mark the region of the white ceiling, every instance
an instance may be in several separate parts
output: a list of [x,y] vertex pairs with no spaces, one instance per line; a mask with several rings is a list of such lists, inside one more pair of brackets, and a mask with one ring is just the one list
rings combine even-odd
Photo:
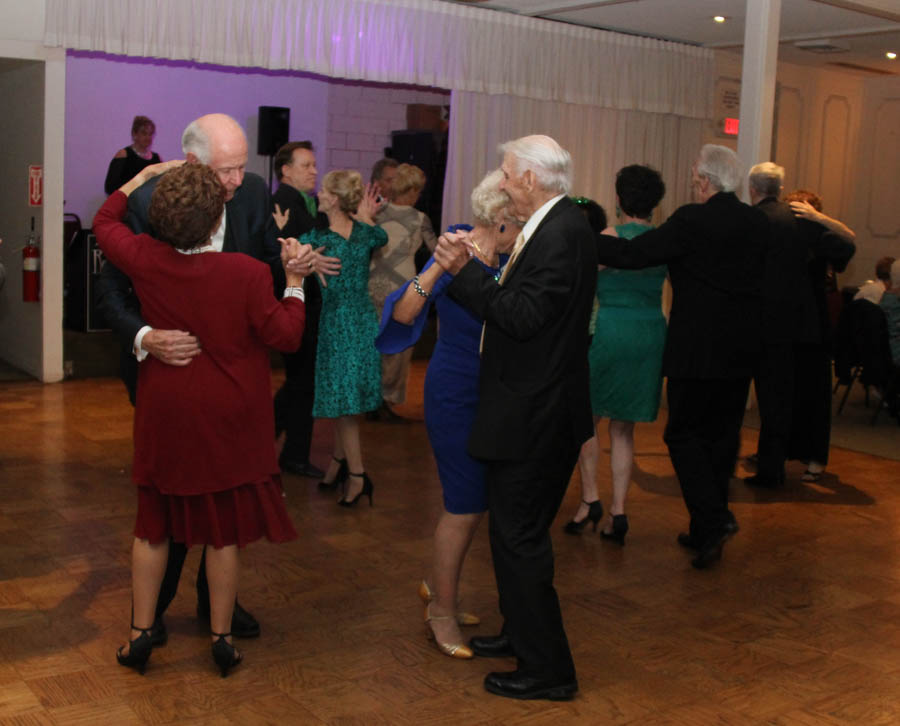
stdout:
[[[887,73],[900,75],[900,58],[891,61],[884,55],[888,51],[900,52],[900,0],[782,0],[779,59],[790,62],[828,67],[833,64],[842,69],[867,73]],[[745,0],[592,0],[449,0],[465,4],[559,21],[711,47],[740,51],[744,36]],[[834,45],[848,46],[846,51],[822,54],[796,48],[794,42],[800,40],[832,40]],[[715,14],[727,17],[726,23],[716,23],[711,19]]]

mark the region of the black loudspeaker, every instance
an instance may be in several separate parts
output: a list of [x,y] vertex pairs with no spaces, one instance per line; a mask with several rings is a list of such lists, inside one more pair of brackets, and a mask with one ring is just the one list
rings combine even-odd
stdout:
[[407,163],[417,166],[423,170],[429,179],[433,173],[438,154],[438,146],[435,139],[436,133],[429,131],[413,130],[391,131],[392,143],[392,157],[401,163]]
[[285,107],[260,106],[258,120],[258,135],[257,154],[265,156],[274,156],[280,147],[287,143],[289,138],[290,114],[290,109]]

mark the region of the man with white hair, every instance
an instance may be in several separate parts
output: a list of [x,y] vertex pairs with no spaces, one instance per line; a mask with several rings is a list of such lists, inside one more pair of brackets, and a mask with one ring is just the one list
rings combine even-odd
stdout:
[[[240,252],[269,263],[279,277],[277,232],[270,211],[269,193],[264,181],[257,175],[244,172],[248,154],[245,132],[234,119],[224,114],[208,114],[187,125],[182,137],[182,147],[187,163],[202,163],[210,166],[225,188],[225,211],[219,227],[210,241],[216,250],[227,252]],[[107,261],[101,274],[100,302],[108,323],[123,344],[122,376],[133,404],[137,394],[138,362],[151,355],[169,365],[184,366],[201,353],[201,342],[188,331],[152,329],[141,316],[140,304],[127,277]],[[163,614],[174,597],[187,551],[183,543],[172,542],[169,549],[169,560],[158,598],[156,616],[151,633],[155,646],[165,643],[167,636]],[[126,221],[136,233],[150,233],[148,213],[152,192],[161,176],[156,176],[129,195]],[[236,637],[256,637],[260,630],[257,620],[236,601],[231,631]],[[208,620],[210,609],[204,555],[197,576],[198,616]]]
[[720,558],[724,542],[737,531],[737,524],[728,507],[728,487],[739,445],[739,436],[750,379],[758,358],[761,342],[761,292],[765,262],[771,239],[768,221],[763,213],[741,202],[735,194],[742,181],[741,165],[735,153],[726,147],[705,144],[692,168],[692,192],[696,203],[682,206],[660,227],[631,240],[602,235],[597,238],[598,262],[617,268],[639,268],[668,264],[673,297],[662,371],[667,377],[668,420],[664,435],[690,517],[690,530],[678,536],[679,545],[698,551],[692,565],[702,570]]
[[527,221],[499,282],[469,258],[465,235],[443,234],[434,253],[435,261],[456,277],[447,290],[452,297],[484,322],[478,409],[468,445],[469,454],[485,463],[490,539],[503,623],[501,635],[471,639],[474,654],[487,657],[516,656],[517,670],[487,674],[484,684],[489,692],[512,698],[570,699],[577,690],[576,675],[553,582],[554,564],[549,529],[562,501],[582,443],[593,434],[588,391],[587,332],[598,267],[586,218],[567,196],[571,185],[571,157],[551,137],[530,135],[501,145],[503,180],[500,187],[511,198],[511,212]]
[[796,217],[788,204],[778,200],[783,190],[784,168],[772,162],[763,162],[751,168],[748,179],[750,202],[768,217],[772,231],[773,241],[767,261],[763,293],[763,342],[759,363],[754,375],[761,424],[756,459],[758,473],[744,480],[748,485],[769,488],[782,487],[785,477],[785,466],[790,438],[794,393],[795,347],[814,345],[821,337],[818,310],[808,271],[808,261],[814,257],[823,256],[830,257],[830,247],[844,243],[820,224]]

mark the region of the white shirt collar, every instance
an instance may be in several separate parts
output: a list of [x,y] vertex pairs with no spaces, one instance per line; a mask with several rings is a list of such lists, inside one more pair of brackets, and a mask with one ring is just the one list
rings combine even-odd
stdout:
[[215,249],[214,245],[210,243],[208,244],[188,249],[175,248],[177,252],[187,255],[201,254],[202,253],[220,251]]
[[561,199],[566,195],[559,194],[546,202],[532,214],[525,225],[522,232],[525,242],[527,242],[552,207]]
[[224,245],[225,229],[226,225],[227,207],[223,211],[223,212],[220,224],[211,238],[211,243],[215,251],[222,252]]

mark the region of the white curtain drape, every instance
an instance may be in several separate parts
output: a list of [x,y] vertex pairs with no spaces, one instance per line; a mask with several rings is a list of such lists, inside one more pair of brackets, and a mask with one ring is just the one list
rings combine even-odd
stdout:
[[559,102],[705,118],[711,113],[713,54],[707,49],[431,0],[46,0],[45,45],[75,49],[237,66],[304,71],[340,78],[439,87],[454,90],[507,95]]
[[655,221],[662,221],[680,205],[690,201],[690,168],[702,143],[704,121],[668,114],[616,110],[581,104],[566,104],[515,97],[455,91],[451,95],[451,112],[447,169],[443,202],[442,225],[471,221],[469,198],[472,188],[490,170],[499,166],[498,143],[528,134],[541,133],[554,138],[572,154],[574,165],[574,194],[592,198],[604,207],[612,224],[614,220],[615,198],[614,183],[616,170],[629,163],[649,164],[660,171],[667,186],[667,193],[656,214]]

